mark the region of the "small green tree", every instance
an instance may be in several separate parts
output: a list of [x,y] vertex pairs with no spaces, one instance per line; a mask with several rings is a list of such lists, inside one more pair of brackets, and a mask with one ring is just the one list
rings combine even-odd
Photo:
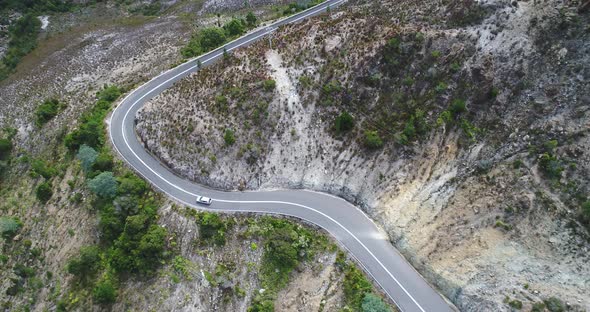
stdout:
[[371,149],[375,149],[379,148],[383,146],[383,142],[377,131],[371,131],[367,130],[366,132],[365,130],[365,139],[364,141],[366,146]]
[[335,118],[334,127],[337,134],[340,134],[352,130],[354,126],[354,121],[353,117],[347,112],[345,111]]
[[36,196],[38,200],[44,203],[46,202],[52,197],[53,193],[51,186],[48,182],[44,182],[40,184],[39,184],[36,190]]
[[365,312],[391,312],[391,309],[377,296],[371,293],[366,293],[363,299],[362,304],[362,311]]
[[226,146],[230,146],[234,144],[236,140],[235,137],[234,132],[230,129],[226,129],[224,135],[224,139]]
[[93,297],[95,301],[101,304],[111,304],[115,302],[117,295],[117,291],[115,287],[113,282],[109,279],[103,279],[97,283],[93,290]]
[[87,183],[91,191],[95,193],[98,196],[104,199],[110,199],[116,196],[117,190],[117,182],[114,177],[112,172],[102,172],[94,178]]
[[253,13],[251,10],[246,16],[246,20],[248,27],[253,27],[255,26],[257,22],[257,18]]
[[95,163],[98,156],[98,152],[91,147],[87,145],[83,144],[80,148],[78,152],[76,157],[80,160],[81,164],[82,167],[85,172],[89,172],[92,168],[92,167]]

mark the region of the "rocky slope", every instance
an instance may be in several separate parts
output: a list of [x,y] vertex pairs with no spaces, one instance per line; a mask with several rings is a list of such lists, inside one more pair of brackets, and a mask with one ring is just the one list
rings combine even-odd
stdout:
[[[590,216],[582,210],[590,193],[589,184],[590,75],[589,12],[578,9],[582,2],[534,1],[439,2],[435,1],[352,1],[341,9],[327,15],[281,29],[273,35],[272,50],[267,40],[233,53],[231,57],[188,78],[154,99],[138,115],[138,132],[146,147],[182,176],[223,189],[295,187],[311,188],[340,195],[358,204],[389,232],[393,244],[434,284],[463,311],[509,310],[521,304],[525,311],[562,300],[570,310],[589,309],[588,227]],[[345,111],[355,120],[351,131],[335,121]]]
[[[183,209],[152,192],[145,196],[158,199],[160,206],[157,223],[167,229],[167,257],[154,276],[127,276],[118,287],[118,301],[112,306],[101,306],[92,301],[92,286],[81,284],[67,271],[67,262],[79,253],[81,247],[102,243],[95,197],[89,190],[79,161],[67,152],[63,144],[63,136],[76,128],[82,114],[90,110],[96,100],[96,92],[108,83],[130,88],[172,66],[181,59],[179,51],[189,38],[195,26],[209,25],[229,16],[207,17],[202,12],[203,7],[193,2],[167,1],[163,7],[161,17],[148,17],[136,14],[111,2],[101,3],[72,12],[50,15],[47,27],[41,34],[38,47],[20,63],[14,74],[0,83],[0,139],[11,137],[13,148],[8,158],[0,152],[0,165],[7,165],[5,172],[0,172],[0,274],[0,309],[4,311],[98,311],[106,308],[116,311],[139,310],[156,311],[189,311],[200,310],[245,311],[257,295],[262,294],[260,277],[261,259],[265,251],[264,240],[251,233],[254,225],[263,220],[258,217],[239,215],[228,216],[223,219],[235,225],[227,232],[226,243],[223,247],[199,244],[201,228],[195,219]],[[329,247],[299,265],[290,276],[290,282],[278,292],[276,305],[286,311],[339,311],[347,304],[343,292],[345,277],[342,267],[334,265],[339,251],[328,241]],[[37,107],[47,98],[55,98],[66,106],[53,118],[41,126],[35,123]],[[36,190],[46,179],[53,193],[46,203],[36,200]],[[40,177],[33,167],[37,159],[54,171],[47,179]],[[15,234],[4,236],[6,221],[15,218],[22,222]],[[265,15],[271,11],[267,6],[256,9]],[[124,165],[117,163],[114,170],[124,171]],[[222,11],[231,11],[233,7],[221,7]],[[320,238],[321,232],[311,229]],[[188,20],[187,16],[200,18]]]

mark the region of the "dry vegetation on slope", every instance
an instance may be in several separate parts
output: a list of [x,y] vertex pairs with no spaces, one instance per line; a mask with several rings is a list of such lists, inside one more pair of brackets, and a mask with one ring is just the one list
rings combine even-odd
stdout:
[[138,115],[138,133],[148,148],[178,173],[200,182],[225,189],[303,187],[332,192],[357,203],[389,232],[392,241],[421,272],[463,310],[509,310],[520,305],[526,310],[562,304],[573,310],[589,308],[588,262],[589,186],[590,73],[588,12],[577,12],[577,1],[504,1],[470,2],[363,1],[350,3],[337,12],[283,28],[274,35],[272,51],[267,40],[241,50],[216,65],[206,68],[155,98]]

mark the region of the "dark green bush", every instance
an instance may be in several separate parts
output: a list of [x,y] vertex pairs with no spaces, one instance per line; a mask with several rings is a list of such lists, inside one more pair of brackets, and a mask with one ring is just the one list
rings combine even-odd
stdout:
[[449,110],[454,118],[457,118],[458,115],[467,111],[466,104],[464,100],[459,99],[455,99],[452,103],[449,109]]
[[545,175],[551,179],[559,179],[561,176],[562,171],[563,173],[564,168],[560,160],[555,155],[548,153],[543,153],[539,159],[539,164],[542,171]]
[[40,127],[55,117],[65,106],[60,103],[57,99],[49,99],[44,101],[41,105],[39,105],[35,111],[35,122],[38,127]]
[[246,20],[248,27],[252,27],[256,26],[257,18],[253,13],[251,10],[246,16]]
[[224,133],[224,141],[226,145],[226,146],[230,146],[234,144],[236,140],[235,137],[234,132],[230,129],[226,129]]
[[87,280],[92,278],[96,273],[100,267],[100,249],[96,246],[88,246],[80,248],[80,254],[76,257],[69,260],[66,267],[68,272],[83,280]]
[[263,81],[263,86],[266,91],[270,91],[274,90],[276,86],[276,82],[274,80],[270,79]]
[[204,241],[204,242],[211,241],[216,245],[221,246],[225,244],[225,234],[227,230],[227,224],[223,221],[219,215],[214,213],[204,212],[200,217],[198,221],[199,227],[199,233],[200,239]]
[[53,193],[51,186],[48,182],[44,182],[40,184],[39,184],[36,189],[36,198],[40,201],[44,203],[46,202],[52,197]]
[[31,162],[31,171],[33,175],[34,176],[39,175],[45,178],[46,179],[50,179],[57,174],[57,170],[52,166],[47,163],[43,160],[39,159],[37,159]]
[[345,111],[336,117],[334,124],[334,128],[337,134],[340,134],[352,130],[354,126],[354,120],[352,116],[347,112]]
[[234,18],[227,23],[223,26],[223,27],[228,37],[236,37],[244,33],[246,27],[245,26],[243,21],[239,19],[235,18]]
[[3,160],[8,158],[12,150],[13,146],[12,147],[12,142],[10,139],[6,138],[0,138],[0,160]]
[[115,286],[113,282],[108,279],[104,279],[106,280],[99,281],[96,285],[93,290],[93,298],[97,303],[102,304],[111,304],[115,302],[117,297],[117,291]]

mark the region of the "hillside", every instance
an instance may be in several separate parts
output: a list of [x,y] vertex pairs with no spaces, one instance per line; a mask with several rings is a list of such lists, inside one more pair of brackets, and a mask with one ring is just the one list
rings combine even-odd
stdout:
[[279,29],[272,36],[272,49],[267,39],[229,55],[220,63],[204,69],[150,101],[137,116],[138,132],[146,147],[181,176],[222,189],[310,188],[337,194],[359,205],[390,234],[391,241],[429,281],[464,311],[507,311],[520,306],[524,310],[561,307],[573,310],[588,310],[588,260],[590,212],[589,113],[590,99],[589,14],[581,2],[533,1],[442,2],[438,1],[349,1],[343,8],[314,19]]
[[[125,93],[150,78],[182,61],[181,51],[195,30],[210,25],[223,24],[235,17],[244,18],[251,10],[260,22],[282,15],[286,7],[282,2],[253,1],[250,8],[241,1],[86,1],[37,0],[25,2],[0,0],[0,56],[4,65],[7,55],[18,55],[17,61],[2,74],[0,86],[0,311],[256,311],[275,307],[283,311],[294,311],[360,309],[363,304],[388,309],[390,304],[358,268],[322,230],[293,220],[241,214],[223,215],[200,213],[177,204],[154,190],[126,167],[111,149],[106,135],[104,122],[110,110]],[[12,27],[26,15],[33,28],[26,41],[15,43]],[[6,53],[24,42],[27,49]]]

